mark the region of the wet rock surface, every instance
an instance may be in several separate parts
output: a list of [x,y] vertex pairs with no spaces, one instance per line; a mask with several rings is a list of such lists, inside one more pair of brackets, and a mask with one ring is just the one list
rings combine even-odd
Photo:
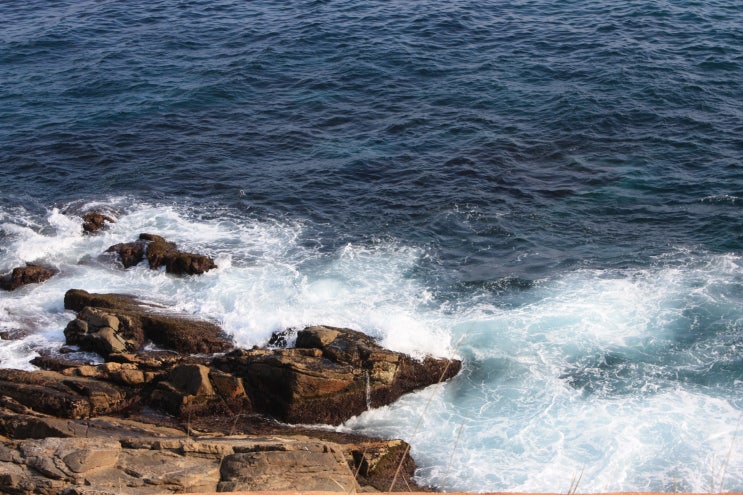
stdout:
[[137,241],[117,244],[109,247],[106,252],[117,254],[124,268],[135,266],[147,258],[150,269],[158,269],[164,266],[167,273],[179,275],[195,275],[202,274],[217,267],[212,258],[199,254],[181,251],[177,248],[176,244],[168,241],[160,236],[146,233],[142,233]]
[[115,223],[115,220],[111,217],[99,211],[91,211],[83,215],[83,231],[87,234],[99,231],[105,228],[107,223]]
[[7,274],[0,279],[0,288],[7,291],[13,291],[25,285],[41,283],[47,280],[57,274],[57,270],[53,268],[43,266],[34,264],[27,264],[23,267],[17,267],[13,269],[11,273]]

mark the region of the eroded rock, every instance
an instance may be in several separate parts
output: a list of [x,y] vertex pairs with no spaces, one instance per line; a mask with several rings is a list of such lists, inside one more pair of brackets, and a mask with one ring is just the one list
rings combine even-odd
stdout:
[[9,369],[0,369],[0,393],[35,411],[63,418],[84,418],[116,412],[128,406],[130,401],[125,392],[112,384],[89,378],[67,376],[53,371],[28,371]]

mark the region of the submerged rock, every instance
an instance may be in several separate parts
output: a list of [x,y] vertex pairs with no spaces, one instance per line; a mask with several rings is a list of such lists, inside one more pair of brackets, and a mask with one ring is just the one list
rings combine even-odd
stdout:
[[117,253],[125,269],[137,265],[146,258],[151,269],[158,269],[164,265],[167,273],[179,275],[188,275],[201,274],[217,267],[213,260],[207,256],[178,250],[175,243],[170,242],[157,235],[142,233],[138,240],[130,243],[121,243],[109,247],[106,252]]
[[28,284],[44,282],[59,272],[55,269],[34,264],[26,264],[26,267],[17,267],[13,269],[11,273],[0,279],[0,288],[11,291]]

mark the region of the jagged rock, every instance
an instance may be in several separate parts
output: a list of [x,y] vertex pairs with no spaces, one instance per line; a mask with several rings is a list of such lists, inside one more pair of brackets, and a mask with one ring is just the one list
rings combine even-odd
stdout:
[[280,348],[285,348],[289,345],[290,341],[296,337],[296,330],[292,329],[284,329],[286,330],[277,331],[273,332],[269,340],[266,345],[266,347],[271,349]]
[[65,329],[64,333],[67,345],[78,345],[81,349],[96,352],[105,357],[113,353],[132,352],[140,349],[145,344],[145,337],[141,322],[136,318],[121,312],[115,313],[110,310],[85,306],[78,314],[76,319],[70,322]]
[[0,288],[11,291],[28,284],[44,282],[59,272],[55,269],[27,263],[25,267],[17,267],[13,269],[11,273],[0,279]]
[[129,268],[137,265],[144,260],[146,249],[146,243],[142,242],[133,242],[131,243],[120,243],[109,247],[106,251],[108,253],[115,253],[119,255],[119,258],[124,268]]
[[155,406],[177,415],[190,414],[215,414],[222,411],[232,414],[240,413],[244,414],[252,412],[252,406],[243,386],[242,380],[231,375],[210,369],[206,366],[198,364],[183,364],[172,369],[164,380],[160,381],[150,395],[150,403]]
[[182,275],[202,274],[207,271],[217,267],[213,260],[206,256],[178,250],[175,244],[157,235],[142,233],[138,240],[130,243],[120,243],[110,247],[105,251],[118,254],[122,263],[125,268],[137,265],[146,257],[151,269],[158,269],[164,265],[167,273]]
[[158,312],[153,309],[138,305],[132,296],[113,294],[92,294],[82,290],[72,289],[65,294],[65,308],[78,311],[78,317],[69,323],[65,331],[66,343],[70,345],[78,345],[84,350],[96,352],[105,357],[114,354],[141,350],[145,342],[149,340],[161,346],[181,353],[196,354],[208,354],[227,351],[233,347],[231,340],[220,327],[210,322],[195,319],[191,317]]
[[96,211],[92,211],[83,215],[83,229],[85,233],[92,233],[100,230],[104,228],[106,223],[115,223],[114,219],[100,212]]
[[310,327],[297,334],[297,348],[270,350],[236,350],[212,361],[215,367],[243,378],[255,410],[290,423],[315,423],[338,424],[370,407],[377,407],[391,403],[405,393],[451,378],[460,370],[461,362],[457,360],[428,358],[421,361],[380,347],[369,337],[353,330],[327,327]]

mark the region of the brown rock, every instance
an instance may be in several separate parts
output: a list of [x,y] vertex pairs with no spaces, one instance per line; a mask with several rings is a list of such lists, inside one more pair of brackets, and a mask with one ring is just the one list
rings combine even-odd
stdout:
[[145,336],[140,319],[131,316],[123,312],[116,313],[112,310],[95,308],[86,305],[78,314],[77,318],[69,323],[64,331],[67,345],[79,345],[81,349],[96,352],[105,357],[113,353],[129,352],[138,350],[144,345]]
[[150,340],[158,345],[186,354],[209,354],[227,351],[233,347],[232,341],[219,326],[212,323],[187,316],[156,312],[151,308],[138,305],[133,297],[119,294],[92,294],[82,290],[72,289],[65,294],[65,308],[78,311],[78,318],[69,323],[65,330],[66,344],[78,345],[85,350],[96,352],[104,356],[125,352],[129,353],[141,350],[146,340]]
[[28,284],[43,282],[55,275],[58,271],[55,269],[33,264],[28,264],[24,267],[17,267],[13,269],[11,273],[0,279],[0,288],[11,291]]
[[100,230],[104,228],[106,223],[115,223],[114,219],[100,212],[96,211],[92,211],[83,215],[83,229],[85,233],[92,233]]
[[[324,430],[304,430],[271,423],[276,431],[260,436],[229,436],[185,437],[183,431],[152,424],[152,415],[143,423],[135,420],[100,417],[85,419],[59,419],[35,412],[9,398],[0,396],[0,436],[5,430],[14,433],[0,441],[0,492],[57,495],[65,488],[64,494],[119,494],[207,492],[229,489],[276,490],[322,490],[356,492],[363,490],[353,477],[356,472],[365,492],[371,487],[387,491],[403,456],[407,456],[395,488],[406,490],[415,485],[409,477],[414,465],[407,454],[407,444],[401,441],[380,441]],[[301,435],[334,436],[341,444],[325,439],[305,437]],[[234,429],[235,423],[229,419],[229,430]]]
[[123,243],[114,245],[108,248],[106,252],[110,252],[118,254],[122,263],[125,268],[137,265],[146,257],[151,269],[158,269],[164,265],[167,273],[179,275],[189,275],[200,274],[217,267],[213,260],[207,256],[178,250],[175,244],[166,240],[161,236],[143,233],[138,240],[130,243]]
[[409,445],[401,440],[377,441],[370,441],[344,446],[344,454],[360,480],[382,492],[391,491],[409,491],[408,481],[414,476],[416,467],[415,462],[409,454]]
[[122,390],[108,383],[87,378],[66,376],[52,371],[28,371],[8,369],[0,369],[0,395],[4,395],[33,410],[63,418],[85,418],[120,411],[129,405],[131,401]]
[[169,348],[181,353],[196,354],[209,354],[223,352],[233,348],[232,341],[218,325],[205,321],[182,316],[152,313],[141,316],[142,324],[146,337],[162,347]]
[[216,414],[223,411],[233,415],[237,413],[248,413],[252,411],[252,406],[240,379],[228,374],[212,370],[206,366],[198,364],[185,364],[174,367],[168,374],[164,380],[158,383],[150,395],[150,404],[177,415],[192,414]]
[[427,358],[422,361],[382,348],[366,335],[352,330],[326,327],[310,327],[298,333],[297,348],[270,350],[237,350],[212,360],[216,367],[243,379],[255,410],[289,423],[315,423],[338,424],[370,407],[377,407],[391,403],[405,393],[451,378],[459,371],[461,364],[458,360]]
[[81,312],[86,306],[107,309],[137,309],[141,307],[134,296],[123,294],[106,294],[90,293],[86,291],[78,289],[70,289],[65,293],[64,302],[65,309]]
[[339,454],[327,445],[319,445],[308,444],[301,450],[235,453],[224,458],[220,469],[221,480],[218,486],[218,491],[277,491],[281,490],[322,491],[337,491],[351,493],[357,492],[358,487],[352,472]]
[[120,243],[109,247],[106,251],[106,253],[113,253],[118,254],[120,260],[124,268],[129,268],[137,265],[144,260],[146,248],[146,243],[142,242],[133,242],[131,243]]

